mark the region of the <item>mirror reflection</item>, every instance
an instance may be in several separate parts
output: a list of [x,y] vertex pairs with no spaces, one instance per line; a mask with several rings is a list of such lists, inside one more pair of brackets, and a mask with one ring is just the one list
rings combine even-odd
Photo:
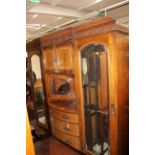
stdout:
[[37,112],[38,122],[42,124],[46,125],[47,121],[45,115],[45,106],[44,95],[43,88],[42,79],[41,72],[40,57],[37,55],[33,55],[31,58],[32,72],[32,76],[34,87],[34,91],[35,103],[37,108]]
[[99,155],[104,154],[108,155],[110,150],[109,143],[109,126],[108,101],[108,97],[105,92],[107,92],[108,89],[107,84],[108,75],[107,74],[107,56],[105,51],[106,51],[105,47],[101,44],[91,44],[87,46],[81,51],[81,67],[83,91],[84,105],[85,126],[86,140],[88,150],[90,150],[94,154]]

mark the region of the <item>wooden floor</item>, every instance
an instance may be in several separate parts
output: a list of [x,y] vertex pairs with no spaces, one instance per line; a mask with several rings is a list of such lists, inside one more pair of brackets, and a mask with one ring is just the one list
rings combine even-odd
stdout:
[[54,138],[50,137],[51,138],[48,138],[42,141],[40,141],[36,143],[35,144],[35,149],[36,155],[84,155],[81,153],[76,151],[70,147],[62,143],[61,142]]

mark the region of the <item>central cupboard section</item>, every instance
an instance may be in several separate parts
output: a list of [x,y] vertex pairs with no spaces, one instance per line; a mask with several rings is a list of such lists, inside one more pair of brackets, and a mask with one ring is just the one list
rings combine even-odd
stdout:
[[43,48],[43,59],[44,67],[45,79],[47,94],[48,104],[50,111],[50,119],[52,130],[52,135],[63,142],[78,150],[81,150],[80,124],[79,116],[78,103],[78,102],[76,94],[76,88],[74,70],[74,58],[75,60],[74,54],[73,47],[72,43],[68,42],[60,45],[54,45]]

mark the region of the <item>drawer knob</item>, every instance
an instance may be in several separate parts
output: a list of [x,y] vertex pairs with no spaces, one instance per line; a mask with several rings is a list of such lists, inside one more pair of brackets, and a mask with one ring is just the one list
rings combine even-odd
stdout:
[[63,115],[63,119],[69,119],[67,115]]
[[65,132],[66,131],[70,131],[70,126],[68,122],[68,121],[67,119],[67,123],[64,127]]
[[70,128],[66,126],[62,129],[64,129],[64,131],[70,131]]

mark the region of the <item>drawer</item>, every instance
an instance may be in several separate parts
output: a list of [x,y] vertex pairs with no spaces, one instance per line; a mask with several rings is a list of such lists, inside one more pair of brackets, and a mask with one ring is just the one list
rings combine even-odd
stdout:
[[53,127],[56,129],[68,134],[76,136],[79,136],[79,125],[78,124],[70,123],[67,121],[62,121],[58,119],[54,118],[51,119],[52,123],[51,121]]
[[61,120],[70,122],[74,123],[78,123],[79,122],[78,115],[76,114],[72,114],[59,111],[55,110],[52,110],[52,116]]
[[72,136],[61,132],[55,129],[52,130],[54,130],[53,135],[54,133],[55,137],[67,144],[78,150],[82,149],[81,148],[81,145],[79,137]]

